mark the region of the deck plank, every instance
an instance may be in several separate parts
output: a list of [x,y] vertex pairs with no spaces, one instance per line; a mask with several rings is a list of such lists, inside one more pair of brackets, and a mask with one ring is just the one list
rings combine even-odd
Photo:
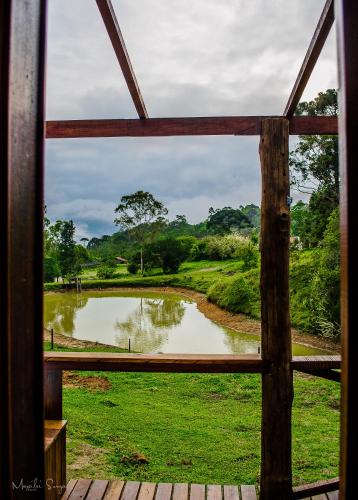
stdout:
[[327,500],[327,497],[325,493],[321,494],[315,495],[310,498],[313,500]]
[[92,483],[92,479],[79,479],[76,484],[74,488],[69,496],[69,500],[80,500],[85,498]]
[[77,482],[77,479],[71,479],[68,483],[65,491],[62,497],[61,496],[61,500],[68,500]]
[[255,486],[251,485],[241,485],[241,494],[242,500],[257,500],[257,496]]
[[223,491],[224,489],[224,500],[240,500],[238,486],[234,485],[224,485]]
[[142,482],[141,486],[137,500],[153,500],[155,493],[156,487],[156,483],[148,482]]
[[189,492],[189,487],[188,483],[175,483],[173,489],[173,493],[172,500],[188,500]]
[[169,500],[171,499],[172,487],[173,487],[172,483],[158,483],[157,489],[155,497],[155,500]]
[[337,490],[338,491],[328,492],[327,495],[328,500],[338,500],[339,498],[339,491]]
[[190,500],[205,500],[205,485],[201,484],[192,484],[190,490]]
[[119,500],[123,489],[125,484],[125,482],[121,480],[113,480],[115,481],[110,481],[106,492],[104,498],[106,500]]
[[90,487],[89,491],[87,495],[86,500],[102,500],[107,489],[109,481],[107,480],[94,480]]
[[222,500],[222,489],[221,485],[208,485],[207,488],[207,500]]
[[136,500],[137,496],[140,486],[141,483],[136,481],[127,481],[124,488],[122,495],[121,500]]

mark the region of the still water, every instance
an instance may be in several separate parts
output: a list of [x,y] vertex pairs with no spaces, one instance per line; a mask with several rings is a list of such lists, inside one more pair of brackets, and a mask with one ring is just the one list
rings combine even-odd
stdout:
[[[132,351],[147,353],[215,353],[219,354],[232,353],[257,353],[260,340],[258,336],[234,331],[212,321],[199,311],[195,302],[176,294],[138,291],[109,291],[91,292],[77,294],[72,292],[45,294],[45,326],[55,331],[76,338],[126,348],[130,337]],[[298,355],[323,354],[323,351],[293,343],[293,354]]]

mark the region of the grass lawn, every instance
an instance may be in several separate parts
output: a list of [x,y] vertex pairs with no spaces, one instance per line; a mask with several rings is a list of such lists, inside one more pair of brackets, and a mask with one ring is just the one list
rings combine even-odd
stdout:
[[[65,378],[64,399],[64,416],[68,421],[68,477],[124,478],[129,480],[216,483],[256,483],[259,477],[261,392],[259,375],[243,374],[236,375],[108,373],[82,372]],[[304,375],[295,375],[295,394],[293,416],[293,460],[295,484],[338,476],[339,420],[339,384]]]
[[[202,260],[197,262],[186,262],[181,265],[177,274],[165,274],[159,269],[154,268],[143,277],[138,274],[133,276],[127,272],[125,265],[118,265],[116,271],[115,277],[111,279],[103,280],[96,279],[97,268],[82,271],[82,286],[84,289],[134,286],[138,287],[147,286],[179,286],[205,293],[212,284],[219,279],[232,275],[241,270],[243,263],[235,260],[217,261]],[[62,283],[46,283],[43,288],[48,291],[62,289]]]

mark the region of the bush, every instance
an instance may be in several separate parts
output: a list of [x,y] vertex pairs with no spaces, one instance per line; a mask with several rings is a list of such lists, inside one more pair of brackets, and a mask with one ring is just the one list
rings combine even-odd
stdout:
[[158,255],[161,262],[161,265],[164,273],[176,273],[179,268],[181,263],[185,261],[189,256],[192,246],[191,239],[185,238],[166,238],[157,241],[153,246],[154,253]]
[[112,266],[105,264],[103,264],[98,268],[97,273],[97,277],[100,279],[110,279],[114,277],[115,273],[115,268]]
[[313,277],[311,285],[311,301],[309,305],[312,317],[312,324],[314,329],[320,334],[324,336],[335,338],[339,337],[340,333],[340,244],[339,221],[339,212],[337,207],[332,213],[328,220],[328,224],[321,243],[318,255],[318,265],[317,270]]
[[234,259],[243,260],[246,269],[256,266],[258,261],[258,252],[257,247],[249,238],[239,235],[231,234],[224,236],[213,236],[204,238],[200,240],[193,246],[191,251],[193,260],[221,260]]
[[58,261],[55,257],[45,257],[44,260],[44,278],[45,282],[52,282],[58,277],[62,274],[61,273]]
[[208,300],[215,303],[221,307],[230,311],[238,313],[252,314],[252,303],[255,297],[252,287],[242,274],[241,276],[224,280],[220,280],[212,285],[209,289],[207,294]]
[[136,262],[130,262],[127,266],[127,270],[130,274],[135,275],[138,271],[140,267]]

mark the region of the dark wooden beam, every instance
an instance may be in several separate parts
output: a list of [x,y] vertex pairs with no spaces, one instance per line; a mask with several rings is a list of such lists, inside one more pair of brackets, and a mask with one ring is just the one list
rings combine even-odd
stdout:
[[96,0],[100,12],[122,71],[134,104],[136,108],[139,117],[143,119],[149,117],[144,103],[136,77],[133,69],[117,19],[112,5],[111,0]]
[[[0,496],[5,499],[44,498],[44,454],[42,344],[43,339],[42,312],[43,281],[42,276],[43,230],[43,156],[44,122],[44,72],[46,0],[9,0],[0,4],[0,204],[0,243],[1,247],[0,266],[0,330],[0,385],[1,389],[0,420]],[[25,485],[31,485],[35,481],[39,487],[31,492],[21,487],[21,482]]]
[[293,488],[293,493],[292,498],[296,500],[297,499],[307,499],[312,496],[319,495],[330,492],[335,491],[339,489],[339,478],[333,478],[335,479],[322,480],[314,483],[298,486]]
[[259,355],[207,355],[195,354],[191,355],[179,354],[137,354],[103,353],[51,352],[45,352],[44,357],[45,365],[51,366],[55,369],[74,370],[92,370],[134,372],[164,372],[209,373],[238,373],[242,372],[255,373],[261,373],[264,369],[264,364]]
[[284,112],[284,116],[291,117],[293,115],[305,89],[309,79],[315,66],[326,40],[334,21],[334,0],[327,0],[324,7],[320,18],[306,54]]
[[[122,137],[149,137],[172,136],[217,135],[260,135],[262,121],[269,117],[261,116],[243,116],[241,117],[205,117],[183,118],[153,118],[145,120],[133,119],[74,120],[46,121],[46,138],[67,138]],[[290,135],[337,134],[337,117],[317,117],[303,116],[301,117],[293,117],[290,121]]]
[[292,491],[291,420],[293,389],[291,362],[291,335],[289,313],[289,254],[290,216],[288,203],[289,187],[288,143],[289,137],[289,121],[283,117],[263,120],[260,144],[260,154],[262,179],[261,226],[260,246],[261,250],[261,345],[262,359],[269,366],[269,370],[262,375],[262,413],[260,500],[284,499],[290,498]]
[[293,356],[291,364],[292,368],[296,370],[304,370],[306,369],[312,371],[328,370],[341,368],[341,356],[337,355],[323,355],[318,356]]
[[333,370],[318,370],[300,369],[299,372],[318,377],[328,380],[336,382],[340,382],[341,380],[341,375],[339,371]]
[[339,79],[340,83],[339,96],[339,125],[340,139],[339,150],[340,156],[339,160],[341,183],[340,213],[341,219],[340,227],[341,241],[341,318],[342,340],[342,387],[341,424],[340,499],[356,498],[356,465],[358,434],[358,408],[356,402],[358,375],[357,363],[358,347],[356,305],[355,295],[358,276],[358,239],[357,226],[358,204],[358,171],[357,167],[358,151],[358,142],[357,138],[358,120],[358,0],[336,0],[336,10],[338,41]]
[[62,420],[62,369],[50,364],[51,363],[45,363],[44,370],[44,405],[45,419],[52,420]]

